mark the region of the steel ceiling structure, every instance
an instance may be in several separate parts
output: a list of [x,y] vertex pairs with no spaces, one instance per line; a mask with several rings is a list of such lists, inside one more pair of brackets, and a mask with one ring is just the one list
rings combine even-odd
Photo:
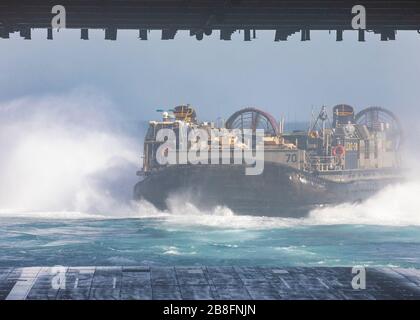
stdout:
[[[88,39],[88,29],[105,29],[105,39],[113,40],[117,39],[117,30],[128,29],[139,29],[139,39],[147,40],[148,30],[162,30],[161,38],[165,40],[174,38],[178,30],[187,30],[200,41],[217,29],[222,40],[229,40],[235,31],[241,30],[245,41],[251,41],[257,30],[275,30],[274,41],[286,40],[292,33],[300,32],[302,40],[310,40],[310,30],[335,30],[338,41],[342,40],[343,30],[352,30],[351,23],[353,16],[351,8],[356,5],[364,5],[367,13],[367,30],[380,33],[382,40],[394,40],[396,30],[420,30],[420,1],[409,0],[405,1],[390,1],[367,0],[363,1],[333,0],[291,0],[287,1],[273,0],[102,0],[0,0],[0,38],[7,38],[11,32],[18,32],[26,39],[31,39],[31,29],[36,28],[48,29],[48,37],[52,39],[51,20],[54,15],[50,12],[54,5],[63,5],[66,10],[66,28],[81,29],[81,39]],[[359,40],[364,41],[364,31],[359,31]]]

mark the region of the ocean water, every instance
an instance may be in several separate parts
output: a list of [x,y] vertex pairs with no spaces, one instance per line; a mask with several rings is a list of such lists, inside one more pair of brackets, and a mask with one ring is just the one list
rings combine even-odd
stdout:
[[[28,97],[0,103],[0,266],[105,265],[159,265],[324,266],[351,266],[355,265],[378,266],[420,267],[420,174],[412,173],[406,182],[388,187],[363,203],[321,207],[309,212],[307,218],[293,219],[242,216],[222,206],[210,211],[203,211],[179,198],[168,199],[169,210],[162,212],[147,203],[131,203],[132,189],[137,180],[135,173],[140,167],[143,127],[139,131],[122,120],[116,124],[114,112],[117,108],[93,92],[76,91],[61,95],[36,98]],[[414,157],[412,168],[418,166],[418,158]]]
[[0,223],[0,266],[19,266],[60,265],[78,266],[91,265],[180,265],[191,266],[195,265],[282,266],[351,266],[358,265],[373,266],[420,267],[420,226],[415,224],[392,225],[390,220],[377,221],[381,226],[368,221],[359,224],[342,217],[344,223],[340,224],[329,216],[338,209],[323,208],[313,212],[308,218],[294,219],[242,216],[236,215],[226,208],[220,208],[211,212],[202,213],[195,207],[193,211],[187,205],[174,212],[158,212],[142,205],[138,216],[112,218],[73,212],[34,212],[9,215],[4,213]]

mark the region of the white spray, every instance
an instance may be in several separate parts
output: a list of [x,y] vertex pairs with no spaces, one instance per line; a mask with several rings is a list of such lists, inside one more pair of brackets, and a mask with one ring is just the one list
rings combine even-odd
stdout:
[[40,212],[67,217],[83,213],[100,214],[116,213],[122,209],[122,201],[131,196],[131,187],[135,181],[135,173],[140,161],[138,146],[134,140],[126,135],[116,126],[109,122],[113,106],[104,98],[85,89],[60,96],[50,96],[39,98],[24,98],[0,104],[0,209],[2,215],[19,214],[35,215]]

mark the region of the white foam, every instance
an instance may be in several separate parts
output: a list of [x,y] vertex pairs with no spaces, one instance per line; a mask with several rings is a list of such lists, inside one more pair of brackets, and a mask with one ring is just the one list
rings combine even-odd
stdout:
[[68,220],[89,219],[104,219],[109,217],[103,215],[73,211],[36,211],[24,210],[6,209],[2,209],[0,212],[0,216],[6,218],[25,218],[48,219]]
[[416,181],[412,181],[389,186],[370,198],[363,202],[358,204],[344,204],[313,210],[305,221],[310,224],[358,224],[375,225],[398,226],[420,226],[420,182]]
[[416,180],[388,186],[370,198],[360,203],[355,204],[349,203],[320,207],[311,211],[306,218],[288,218],[238,215],[228,208],[221,206],[209,211],[204,211],[180,198],[168,199],[169,211],[161,212],[155,209],[149,211],[153,206],[144,201],[138,208],[138,217],[157,217],[164,218],[164,222],[172,226],[203,226],[228,229],[264,229],[326,225],[369,225],[392,226],[420,226],[420,183]]
[[186,202],[184,197],[170,197],[167,202],[169,209],[166,211],[159,211],[146,201],[142,201],[138,203],[136,208],[137,214],[132,215],[132,217],[143,218],[160,218],[167,228],[174,227],[192,227],[196,226],[217,228],[230,229],[266,229],[301,225],[304,223],[302,219],[255,216],[240,215],[236,214],[228,208],[223,206],[218,206],[210,210],[205,210],[201,209],[189,202]]
[[390,186],[364,202],[356,204],[342,204],[334,206],[328,206],[316,209],[310,212],[307,218],[287,218],[238,215],[228,208],[221,206],[217,207],[212,210],[202,210],[190,203],[186,203],[181,199],[173,198],[170,202],[170,209],[166,211],[160,211],[146,201],[142,201],[126,206],[126,211],[120,212],[109,212],[103,215],[94,213],[73,211],[32,211],[5,209],[0,211],[0,215],[4,217],[16,217],[54,219],[119,219],[123,218],[158,219],[168,228],[189,228],[194,226],[227,229],[246,229],[255,230],[326,225],[342,225],[346,224],[361,225],[408,226],[420,226],[420,198],[416,195],[420,194],[420,184],[416,182],[409,182]]

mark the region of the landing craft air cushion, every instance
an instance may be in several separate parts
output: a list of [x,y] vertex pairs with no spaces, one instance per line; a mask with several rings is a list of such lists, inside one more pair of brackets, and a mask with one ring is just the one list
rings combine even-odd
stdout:
[[[399,121],[393,113],[381,107],[370,107],[355,114],[353,107],[341,103],[333,108],[332,123],[324,106],[320,112],[311,122],[308,130],[284,132],[284,121],[277,122],[271,115],[256,108],[245,108],[234,113],[224,124],[216,125],[212,123],[198,121],[195,110],[189,105],[178,106],[172,111],[163,113],[163,121],[150,121],[144,144],[143,169],[137,172],[142,179],[134,186],[134,198],[147,200],[161,210],[167,209],[167,202],[170,197],[178,197],[203,209],[209,209],[219,206],[226,206],[238,214],[290,217],[301,217],[306,215],[311,208],[322,205],[361,201],[388,185],[402,180],[400,150],[402,139],[402,129]],[[205,163],[193,164],[189,163],[161,164],[156,158],[167,155],[168,149],[162,149],[164,141],[156,138],[161,128],[172,129],[179,138],[183,130],[187,131],[203,129],[209,132],[206,144],[208,151],[217,148],[220,159],[216,163],[210,159]],[[263,129],[263,169],[260,174],[248,175],[244,171],[251,166],[244,161],[238,163],[232,159],[226,162],[222,158],[222,154],[233,154],[233,150],[238,147],[256,152],[257,146],[255,135],[247,140],[243,133],[247,130],[256,133],[259,129]],[[222,132],[240,132],[239,139],[231,136],[227,139],[228,143],[210,141],[215,139],[211,132],[215,130]],[[174,151],[178,160],[181,156],[180,144],[177,140]],[[199,141],[187,143],[187,150],[191,151]]]

